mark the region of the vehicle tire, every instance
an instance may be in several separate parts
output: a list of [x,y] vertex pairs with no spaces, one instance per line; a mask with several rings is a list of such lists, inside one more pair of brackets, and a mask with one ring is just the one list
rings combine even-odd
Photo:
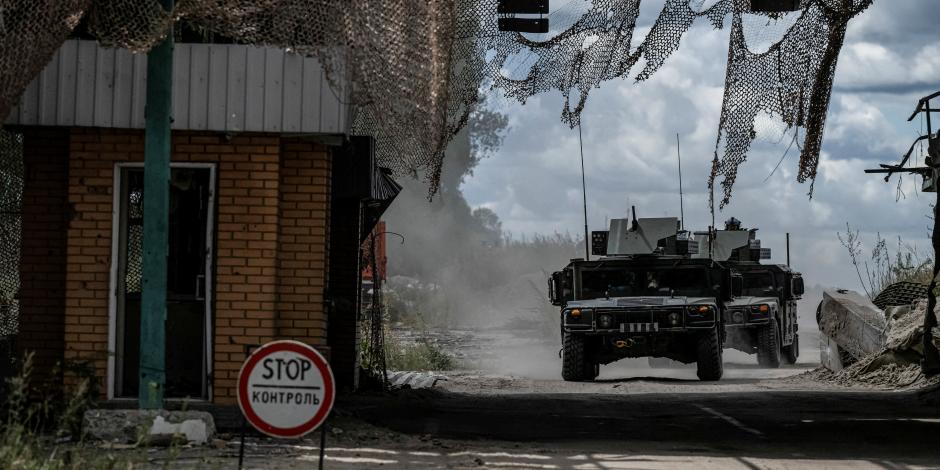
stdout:
[[574,335],[570,333],[565,333],[563,339],[562,370],[562,378],[566,381],[581,381],[594,378],[589,373],[589,365],[586,359],[586,338],[582,335]]
[[587,367],[585,371],[585,380],[595,380],[599,375],[599,369],[600,365],[596,363],[590,363],[586,362]]
[[763,367],[776,368],[780,367],[780,343],[776,319],[771,319],[770,323],[758,331],[758,350],[757,354],[758,360],[758,364]]
[[706,333],[701,334],[697,340],[697,375],[700,380],[705,381],[716,381],[721,379],[723,372],[722,347],[717,328]]
[[795,332],[793,342],[790,346],[784,346],[782,349],[784,359],[787,364],[791,365],[796,364],[799,356],[799,334]]

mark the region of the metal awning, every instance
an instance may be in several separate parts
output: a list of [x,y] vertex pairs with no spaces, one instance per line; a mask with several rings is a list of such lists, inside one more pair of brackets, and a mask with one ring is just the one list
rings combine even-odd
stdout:
[[392,172],[390,169],[376,166],[373,171],[370,198],[363,202],[363,223],[362,230],[360,234],[360,243],[364,241],[373,230],[384,213],[392,203],[403,188],[392,177]]

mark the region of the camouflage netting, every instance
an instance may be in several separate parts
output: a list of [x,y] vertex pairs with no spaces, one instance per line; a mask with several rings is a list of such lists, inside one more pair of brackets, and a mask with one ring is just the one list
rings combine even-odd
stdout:
[[[0,268],[0,321],[0,361],[5,360],[6,342],[17,333],[19,312],[17,296],[20,284],[19,273],[20,247],[22,220],[21,214],[23,183],[23,144],[21,135],[0,130]],[[0,371],[4,370],[3,364],[0,364]]]
[[7,115],[32,78],[36,76],[83,17],[87,18],[89,31],[103,44],[145,52],[162,39],[172,23],[184,17],[190,24],[244,43],[279,46],[319,58],[332,85],[349,83],[349,99],[358,106],[356,131],[377,137],[380,163],[404,173],[427,169],[435,187],[442,152],[449,139],[445,122],[455,3],[451,1],[384,0],[380,2],[353,0],[178,0],[172,13],[165,11],[157,0],[48,0],[38,6],[34,0],[7,0],[0,8],[1,33],[8,47],[0,48],[0,115]]
[[[715,177],[721,174],[724,191],[722,206],[728,202],[739,165],[743,163],[757,131],[756,124],[761,114],[781,122],[798,137],[802,129],[803,139],[794,138],[801,150],[797,178],[800,183],[815,180],[822,144],[823,134],[838,57],[842,47],[848,22],[871,5],[873,0],[804,0],[804,9],[782,38],[763,52],[756,53],[749,50],[744,27],[742,0],[737,0],[732,25],[727,74],[715,162],[709,184],[713,186]],[[722,149],[724,157],[719,160],[717,156]]]
[[[458,37],[473,35],[474,27],[482,30],[479,41],[473,44],[457,44],[457,52],[462,47],[476,47],[477,56],[488,53],[493,58],[483,65],[483,76],[508,96],[524,102],[528,97],[550,90],[559,90],[565,98],[562,120],[572,127],[578,126],[588,93],[605,81],[630,75],[634,65],[642,60],[643,68],[635,75],[637,82],[650,78],[679,46],[681,40],[697,19],[705,19],[716,28],[721,28],[730,14],[732,23],[726,84],[713,171],[709,181],[710,188],[719,175],[724,189],[723,205],[728,202],[736,175],[761,127],[769,121],[773,131],[801,133],[798,181],[803,182],[815,177],[836,62],[842,46],[847,23],[871,4],[873,0],[803,0],[802,11],[785,14],[751,13],[749,0],[719,0],[702,9],[705,0],[668,0],[645,39],[636,47],[631,46],[642,0],[594,0],[588,10],[569,27],[539,42],[528,38],[543,35],[497,34],[495,24],[495,0],[484,0],[473,14],[485,17],[479,26],[468,18],[458,20]],[[505,76],[519,65],[529,65],[526,77]],[[476,89],[463,89],[464,102],[472,101]],[[472,55],[463,50],[456,55]]]
[[[483,86],[491,86],[520,101],[549,90],[559,90],[565,98],[562,121],[577,126],[590,91],[604,81],[628,76],[637,62],[645,64],[635,77],[641,81],[650,77],[678,47],[681,39],[697,19],[703,18],[719,29],[731,15],[731,38],[725,94],[710,185],[721,175],[726,204],[740,164],[744,161],[764,119],[802,136],[798,181],[814,179],[836,63],[848,21],[869,6],[872,0],[802,0],[802,11],[789,14],[749,14],[750,0],[709,0],[710,7],[703,9],[704,0],[668,0],[650,32],[636,48],[632,42],[642,0],[594,0],[579,19],[563,30],[544,36],[497,32],[496,0],[388,0],[380,2],[361,0],[179,0],[172,14],[164,11],[156,0],[58,0],[54,1],[8,0],[0,10],[7,48],[0,48],[0,115],[7,115],[13,103],[80,19],[87,14],[90,32],[104,44],[145,51],[158,41],[171,23],[183,18],[195,25],[245,43],[275,45],[319,57],[332,84],[350,83],[350,100],[358,106],[354,130],[377,137],[379,162],[400,172],[425,171],[432,188],[436,188],[444,149],[453,134],[463,128]],[[781,36],[760,52],[750,48],[746,23],[756,18],[764,24],[758,31],[784,26]],[[514,77],[510,71],[521,56],[529,66],[524,77]]]

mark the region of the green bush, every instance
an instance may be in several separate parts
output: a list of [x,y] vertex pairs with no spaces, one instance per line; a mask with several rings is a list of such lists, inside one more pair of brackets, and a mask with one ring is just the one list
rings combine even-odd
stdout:
[[[386,367],[388,370],[411,371],[433,371],[452,370],[460,366],[452,355],[446,353],[437,345],[426,339],[415,342],[402,342],[392,335],[386,320],[384,331],[384,351]],[[381,363],[374,363],[375,354],[373,354],[370,338],[370,325],[368,320],[360,322],[360,367],[362,371],[375,377],[382,377]]]
[[389,369],[393,370],[414,371],[436,371],[453,370],[456,366],[456,362],[452,356],[444,352],[437,346],[428,341],[422,341],[416,343],[387,345],[388,353],[387,361]]

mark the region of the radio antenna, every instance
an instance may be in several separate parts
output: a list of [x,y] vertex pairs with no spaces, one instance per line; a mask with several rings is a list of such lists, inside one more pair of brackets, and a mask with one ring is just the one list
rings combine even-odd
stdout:
[[585,260],[590,261],[590,250],[589,246],[590,241],[588,231],[587,207],[586,198],[586,189],[584,165],[583,138],[582,137],[581,125],[579,121],[578,126],[581,161],[582,185],[583,200],[584,226],[585,259]]
[[677,149],[678,167],[679,185],[680,207],[680,230],[684,230],[684,214],[683,195],[682,180],[681,165],[681,161],[680,140],[678,132],[677,134]]
[[[709,259],[713,258],[713,240],[717,234],[717,230],[715,226],[714,193],[714,176],[713,177],[710,183],[710,189],[709,204],[711,215],[711,225],[709,231]],[[716,174],[718,165],[717,151],[715,152],[712,169],[712,175]]]

